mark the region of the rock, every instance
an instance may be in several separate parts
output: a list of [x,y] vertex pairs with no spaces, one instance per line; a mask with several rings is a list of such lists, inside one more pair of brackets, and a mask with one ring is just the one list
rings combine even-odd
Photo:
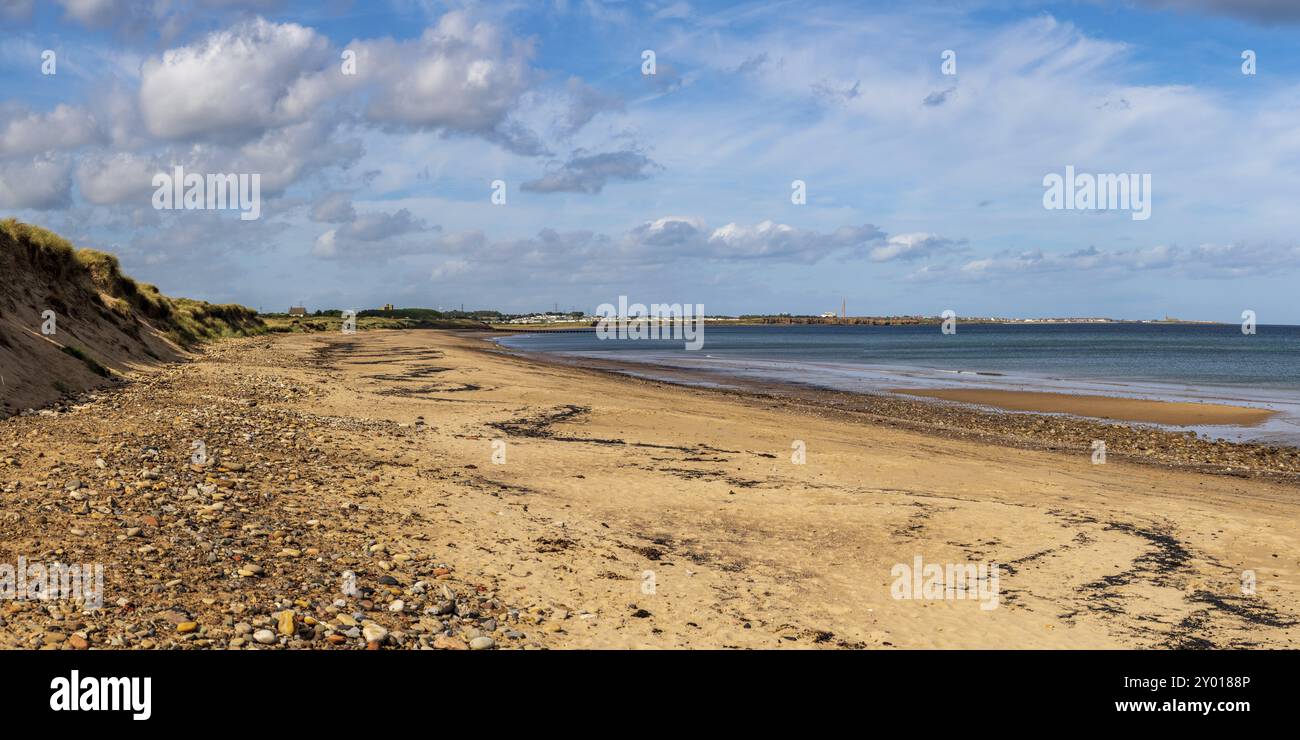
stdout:
[[367,642],[383,643],[388,636],[388,630],[381,625],[371,622],[364,625],[362,631],[364,637]]
[[466,649],[465,643],[458,639],[444,635],[440,635],[435,637],[432,643],[433,648],[444,649],[461,650]]
[[479,636],[471,640],[469,644],[470,649],[475,650],[482,650],[491,649],[495,644],[494,640],[490,637],[486,636]]
[[290,610],[286,610],[279,613],[277,620],[278,632],[282,635],[291,636],[296,633],[295,617],[294,612]]
[[67,643],[68,645],[77,650],[85,650],[89,648],[89,641],[85,638],[77,634],[73,634],[68,638]]
[[239,567],[237,571],[238,575],[245,577],[255,577],[263,575],[265,571],[263,567],[255,563],[248,563]]
[[194,632],[199,628],[197,622],[191,621],[186,621],[178,624],[176,628],[178,633],[182,634],[186,634]]
[[276,637],[275,633],[268,629],[260,629],[253,633],[253,639],[257,642],[263,644],[272,644],[276,642]]
[[388,607],[390,612],[402,612],[405,607],[405,602],[399,599],[392,602]]

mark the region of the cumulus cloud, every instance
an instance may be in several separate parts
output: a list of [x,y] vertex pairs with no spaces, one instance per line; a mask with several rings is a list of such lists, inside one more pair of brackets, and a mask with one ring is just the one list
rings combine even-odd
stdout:
[[714,230],[707,242],[709,256],[721,259],[760,259],[783,260],[813,263],[834,252],[847,249],[861,249],[885,236],[883,232],[871,224],[843,227],[829,233],[797,228],[768,220],[751,227],[745,227],[732,223]]
[[628,235],[635,244],[653,247],[688,248],[697,247],[707,238],[708,228],[704,221],[700,218],[668,216],[643,223],[629,231]]
[[359,140],[340,138],[332,122],[314,118],[298,124],[270,130],[257,139],[244,144],[235,152],[227,154],[221,149],[210,150],[205,158],[207,171],[261,173],[263,193],[278,193],[309,174],[331,166],[348,166],[363,156],[364,150]]
[[416,218],[405,208],[393,213],[376,212],[361,214],[345,224],[321,234],[313,246],[312,255],[325,259],[346,258],[350,256],[395,256],[423,250],[422,244],[418,241],[402,240],[397,237],[429,231],[437,231],[438,227],[429,227],[423,220]]
[[47,210],[67,208],[71,203],[71,166],[67,160],[46,155],[42,155],[32,159],[0,161],[0,208]]
[[169,50],[143,62],[139,95],[142,118],[152,135],[166,139],[203,138],[237,141],[254,138],[268,129],[304,121],[343,86],[346,77],[340,73],[326,39],[311,29],[293,23],[277,24],[258,18],[210,34],[194,44]]
[[158,172],[171,172],[171,167],[156,157],[120,152],[114,154],[85,157],[78,164],[76,178],[78,188],[83,198],[92,203],[105,205],[135,202],[143,206],[149,204],[154,190],[152,179]]
[[30,112],[15,103],[0,104],[0,155],[25,155],[57,150],[75,149],[97,138],[97,129],[95,119],[83,109],[61,104],[47,113]]
[[586,230],[564,231],[545,229],[532,239],[490,241],[479,231],[442,235],[434,246],[439,253],[461,256],[476,264],[526,263],[534,257],[565,271],[594,259],[603,266],[615,261],[628,264],[661,263],[667,255],[722,261],[751,262],[760,261],[814,263],[830,255],[864,249],[886,237],[884,232],[870,224],[842,227],[830,232],[803,229],[767,220],[750,227],[732,223],[712,229],[703,219],[687,216],[667,216],[642,223],[615,237]]
[[872,261],[885,262],[897,260],[908,261],[934,256],[960,247],[960,242],[927,233],[916,232],[890,236],[883,244],[870,250],[869,256]]
[[590,154],[580,149],[575,151],[573,156],[561,166],[537,179],[524,182],[521,187],[525,191],[544,193],[569,192],[593,194],[600,193],[610,180],[623,182],[645,180],[658,165],[643,154],[634,150]]
[[509,39],[493,23],[473,21],[463,10],[444,14],[436,26],[428,28],[418,39],[400,42],[390,39],[357,42],[347,47],[357,52],[357,76],[372,86],[365,115],[369,121],[388,127],[476,134],[533,154],[536,141],[520,131],[521,124],[508,118],[535,75],[528,64],[533,52],[530,43]]
[[646,247],[720,260],[765,260],[813,263],[833,253],[849,250],[859,250],[884,238],[886,234],[874,225],[848,226],[825,233],[766,220],[753,226],[743,226],[733,222],[711,230],[702,219],[670,216],[646,222],[630,230],[626,236],[627,241],[635,247]]

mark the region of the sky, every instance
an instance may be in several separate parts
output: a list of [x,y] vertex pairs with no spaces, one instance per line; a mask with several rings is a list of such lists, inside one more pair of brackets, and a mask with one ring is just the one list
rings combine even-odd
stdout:
[[[691,2],[686,0],[441,2],[430,0],[0,0],[0,212],[118,255],[126,272],[173,295],[271,310],[397,306],[506,310],[586,310],[617,301],[703,304],[708,314],[837,312],[844,300],[850,315],[1091,316],[1237,321],[1250,309],[1261,323],[1300,323],[1300,43],[1300,3],[1290,0],[950,0],[943,2]],[[260,218],[241,219],[239,211],[157,207],[155,176],[180,166],[189,174],[256,174],[260,183]],[[1045,208],[1045,177],[1075,173],[1150,176],[1149,219],[1128,209]]]

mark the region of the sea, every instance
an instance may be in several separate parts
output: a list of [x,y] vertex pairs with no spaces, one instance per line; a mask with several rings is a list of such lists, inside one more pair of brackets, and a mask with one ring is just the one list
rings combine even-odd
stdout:
[[883,393],[916,388],[980,388],[1042,391],[1166,400],[1211,402],[1273,409],[1279,413],[1263,424],[1247,427],[1177,428],[1225,439],[1300,444],[1300,326],[1256,325],[1254,334],[1245,334],[1239,325],[1162,323],[957,324],[956,333],[944,334],[939,325],[732,325],[706,323],[702,348],[688,351],[683,340],[599,338],[595,332],[540,332],[512,335],[496,340],[514,350],[640,363],[642,376],[655,377],[656,368],[689,370],[705,384],[725,386],[728,378],[791,382],[851,392]]

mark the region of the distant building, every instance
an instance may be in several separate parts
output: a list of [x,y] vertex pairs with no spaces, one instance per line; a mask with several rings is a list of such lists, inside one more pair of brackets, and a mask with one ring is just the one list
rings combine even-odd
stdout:
[[544,324],[561,323],[575,321],[581,321],[582,317],[576,317],[566,314],[536,314],[509,319],[506,323],[513,324]]
[[837,318],[837,314],[833,311],[826,311],[819,316],[822,318],[828,318],[830,319]]
[[394,308],[393,304],[389,303],[384,305],[383,310],[387,312],[391,312],[395,309]]
[[288,313],[291,316],[307,316],[307,308],[300,306],[290,306]]

